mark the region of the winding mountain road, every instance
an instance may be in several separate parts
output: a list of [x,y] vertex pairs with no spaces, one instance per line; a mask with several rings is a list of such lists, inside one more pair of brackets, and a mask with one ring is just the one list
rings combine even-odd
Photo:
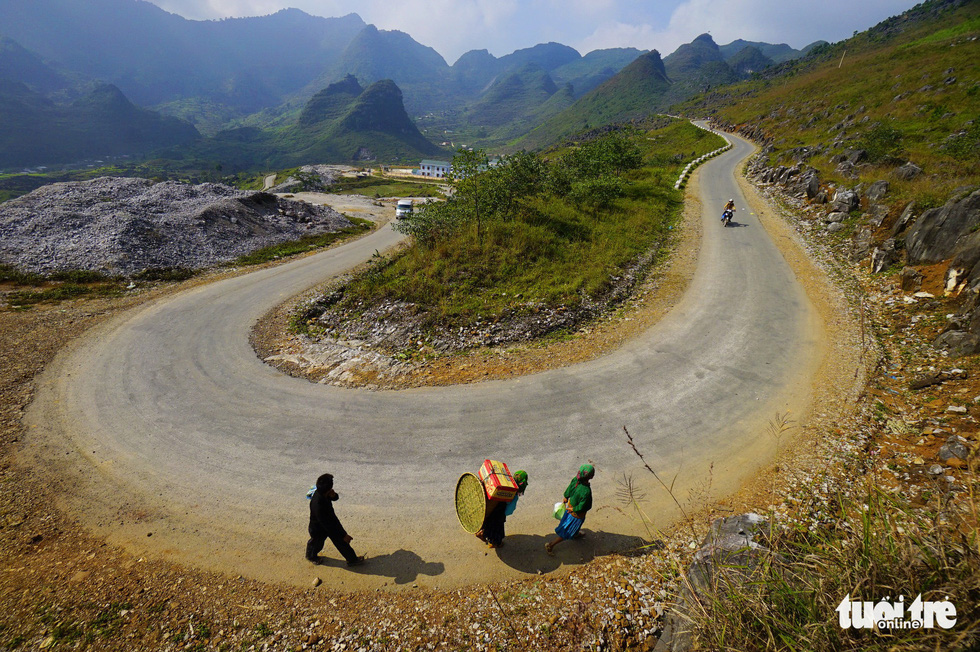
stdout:
[[[707,478],[709,463],[716,492],[732,488],[772,456],[773,442],[764,431],[774,412],[805,407],[814,368],[820,357],[822,331],[807,297],[765,229],[746,210],[735,214],[739,227],[722,228],[715,214],[729,197],[746,206],[734,178],[735,166],[751,152],[751,145],[732,137],[735,148],[702,167],[703,239],[697,271],[683,299],[656,327],[611,354],[594,361],[513,380],[393,392],[341,389],[283,375],[257,358],[247,338],[254,323],[275,305],[399,242],[390,225],[352,243],[289,263],[194,288],[122,314],[75,343],[44,373],[28,415],[35,462],[65,484],[65,509],[103,536],[140,554],[162,556],[197,566],[266,579],[307,584],[313,570],[302,558],[308,514],[304,493],[319,473],[331,471],[337,478],[338,514],[355,538],[355,548],[373,559],[358,575],[338,566],[321,569],[326,581],[352,588],[421,582],[441,586],[550,571],[623,546],[645,531],[616,501],[617,480],[632,475],[659,527],[676,517],[676,510],[624,440],[625,425],[650,463],[668,479],[679,473],[678,492]],[[488,556],[456,523],[452,497],[456,479],[488,456],[530,473],[530,488],[508,525],[509,545]],[[540,549],[555,524],[548,512],[582,461],[596,464],[596,508],[585,524],[591,537],[558,548],[553,559]],[[337,557],[329,542],[324,554]]]

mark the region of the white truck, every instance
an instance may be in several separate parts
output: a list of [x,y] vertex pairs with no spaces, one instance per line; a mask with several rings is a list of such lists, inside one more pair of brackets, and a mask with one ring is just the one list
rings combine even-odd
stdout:
[[401,199],[397,201],[395,215],[397,219],[406,219],[412,216],[414,209],[414,204],[412,199]]

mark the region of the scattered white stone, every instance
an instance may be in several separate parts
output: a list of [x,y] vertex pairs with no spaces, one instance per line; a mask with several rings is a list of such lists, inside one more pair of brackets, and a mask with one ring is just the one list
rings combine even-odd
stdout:
[[41,273],[63,270],[92,270],[127,275],[154,268],[179,268],[196,269],[224,263],[263,247],[299,239],[303,236],[335,231],[351,224],[345,217],[330,208],[212,183],[194,185],[173,181],[155,183],[148,179],[103,177],[87,181],[49,184],[23,196],[0,204],[0,261],[22,270]]

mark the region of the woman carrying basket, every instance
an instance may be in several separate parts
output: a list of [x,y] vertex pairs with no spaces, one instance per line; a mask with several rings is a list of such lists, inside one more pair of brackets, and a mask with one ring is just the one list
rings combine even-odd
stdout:
[[507,503],[491,501],[482,527],[474,536],[487,543],[490,548],[497,548],[503,545],[503,540],[505,536],[505,524],[507,516],[512,515],[515,510],[519,497],[523,495],[528,483],[528,474],[522,470],[518,470],[513,476],[518,488],[518,492],[511,501]]
[[555,545],[564,540],[574,538],[578,533],[585,519],[586,514],[592,507],[592,491],[589,484],[595,473],[594,467],[590,464],[583,464],[577,474],[563,494],[564,498],[565,511],[555,531],[557,537],[552,541],[545,544],[546,551],[551,554]]

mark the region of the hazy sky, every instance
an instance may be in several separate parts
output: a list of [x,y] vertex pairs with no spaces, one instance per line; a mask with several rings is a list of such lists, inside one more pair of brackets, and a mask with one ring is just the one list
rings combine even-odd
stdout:
[[594,49],[616,47],[657,48],[664,56],[707,31],[720,46],[738,38],[773,43],[786,43],[798,49],[816,40],[838,41],[918,4],[913,0],[441,0],[191,0],[152,0],[157,6],[190,19],[205,19],[267,15],[286,7],[294,7],[313,15],[328,17],[356,13],[381,29],[405,31],[420,43],[434,48],[451,64],[465,51],[485,48],[496,56],[552,40],[574,47],[583,54]]

